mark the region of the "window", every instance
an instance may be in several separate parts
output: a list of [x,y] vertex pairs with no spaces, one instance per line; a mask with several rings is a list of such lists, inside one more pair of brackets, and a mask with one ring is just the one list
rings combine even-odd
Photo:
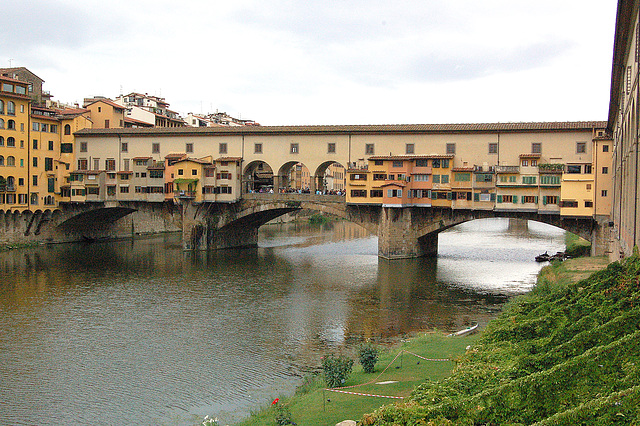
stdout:
[[367,179],[367,174],[350,174],[350,180],[352,181],[357,180],[366,181]]
[[373,179],[374,181],[378,181],[385,180],[387,176],[385,175],[387,174],[378,173],[374,173],[373,175]]
[[532,143],[531,146],[531,152],[535,154],[537,154],[541,153],[541,143]]
[[589,191],[591,190],[592,186],[592,184],[586,184],[586,190]]
[[374,190],[370,190],[370,197],[373,198],[378,198],[383,197],[383,190],[379,189],[372,189]]
[[32,130],[35,131],[40,131],[40,123],[36,122],[33,122],[32,125]]
[[574,200],[562,200],[560,203],[560,207],[571,208],[577,208],[578,206],[578,202]]
[[32,148],[34,149],[38,149],[38,141],[37,139],[33,139],[32,144]]
[[441,164],[439,159],[433,159],[432,162],[432,167],[435,168],[440,168],[440,164]]
[[537,160],[531,160],[531,166],[533,167],[537,166]]
[[160,153],[160,143],[152,143],[152,153]]
[[567,165],[567,173],[570,174],[580,174],[582,169],[581,165]]
[[593,207],[593,203],[594,202],[590,201],[585,200],[584,203],[586,208],[591,208]]
[[416,159],[416,164],[415,162],[416,167],[428,167],[428,160],[426,159]]
[[192,176],[196,176],[198,173],[197,169],[192,169],[191,172]]
[[78,159],[78,170],[87,170],[88,168],[88,160],[86,159]]
[[32,185],[34,186],[38,186],[38,177],[37,175],[33,175],[32,178]]
[[401,160],[393,160],[392,165],[392,167],[396,168],[401,167],[403,167],[403,161]]
[[15,147],[15,138],[11,137],[8,137],[7,140],[7,147]]
[[11,130],[15,130],[16,129],[15,122],[14,120],[8,120],[7,125],[7,129]]
[[576,153],[586,153],[586,142],[577,142],[576,145]]
[[[47,189],[49,193],[51,193],[55,192],[55,178],[51,177],[50,176],[47,180]],[[44,202],[46,203],[44,204],[50,204],[48,203]]]
[[413,175],[413,180],[416,182],[428,182],[429,180],[429,176],[431,175],[421,174],[415,174],[417,175]]
[[558,196],[543,196],[543,204],[550,204],[557,205],[558,203]]
[[4,120],[0,118],[0,129],[4,129],[5,125],[5,124]]
[[365,155],[374,155],[375,151],[374,144],[370,143],[366,144],[365,145]]
[[470,173],[455,173],[454,176],[454,181],[459,182],[466,182],[470,181]]
[[590,164],[585,164],[584,169],[584,173],[587,174],[591,174],[592,172],[592,165]]
[[414,154],[415,152],[415,145],[412,143],[407,143],[405,146],[405,153],[408,154]]
[[536,197],[534,196],[523,196],[522,199],[522,203],[536,203]]
[[536,183],[536,176],[523,176],[522,179],[522,183],[524,184],[535,185]]
[[366,190],[351,190],[351,197],[357,198],[360,197],[366,197],[367,195]]
[[541,175],[540,178],[540,184],[543,185],[560,185],[560,176],[550,175]]
[[164,175],[163,170],[150,170],[149,173],[149,177],[155,179],[160,179],[164,177]]
[[602,152],[609,152],[609,145],[606,144],[602,146]]
[[330,153],[335,153],[336,151],[336,144],[334,143],[328,143],[327,148],[327,152]]
[[378,166],[382,166],[384,164],[383,160],[374,160],[374,165]]
[[52,141],[48,141],[48,150],[52,151],[53,149],[54,151],[54,142]]
[[7,115],[15,115],[15,103],[11,101],[10,100],[7,104]]
[[61,153],[73,153],[73,144],[71,143],[62,143],[61,146]]
[[602,167],[602,174],[608,174],[608,167]]
[[105,169],[108,171],[115,171],[115,159],[109,159],[105,160]]
[[71,133],[71,126],[68,124],[67,123],[64,127],[64,135],[70,135]]
[[88,142],[80,142],[80,152],[87,152],[87,150]]
[[123,170],[125,171],[129,171],[130,169],[130,159],[123,159]]
[[57,133],[57,129],[58,125],[51,124],[50,127],[50,132],[53,133]]
[[446,146],[446,153],[449,154],[455,154],[456,150],[456,146],[455,143],[447,143]]
[[442,168],[449,168],[449,166],[450,160],[448,159],[443,159],[441,163]]
[[104,127],[108,129],[109,127],[110,129],[110,121],[109,119],[105,119],[105,122]]
[[227,143],[223,142],[221,143],[219,143],[219,153],[222,154],[227,154]]
[[392,198],[402,198],[402,189],[387,189],[387,197]]
[[297,143],[291,143],[290,146],[290,153],[295,154],[299,152],[299,144]]
[[0,102],[0,114],[4,114],[4,103],[1,99]]
[[180,176],[184,174],[184,170],[182,169],[178,169],[177,171]]
[[128,152],[128,143],[126,142],[122,142],[121,145],[121,152],[125,152],[124,153]]
[[517,176],[509,176],[509,182],[512,183],[516,183],[517,181]]
[[449,175],[442,175],[441,178],[441,182],[442,184],[446,184],[449,183]]
[[488,153],[491,154],[497,154],[498,152],[498,143],[489,143],[488,146]]
[[34,168],[37,167],[38,167],[38,157],[33,157],[32,160],[32,164]]
[[477,174],[476,175],[476,182],[492,182],[493,178],[493,175],[488,173],[479,173]]
[[263,148],[262,143],[255,143],[254,146],[254,153],[258,153],[258,154],[263,152]]
[[433,175],[432,178],[433,183],[440,183],[440,175]]
[[124,186],[120,186],[120,193],[124,194],[129,193],[129,188],[128,184],[127,186],[122,185]]
[[607,197],[608,193],[607,190],[602,190],[601,192],[601,196],[603,197]]
[[527,167],[528,165],[528,160],[522,160],[522,165],[523,167]]
[[94,158],[93,161],[93,170],[99,170],[100,168],[100,159],[98,158]]

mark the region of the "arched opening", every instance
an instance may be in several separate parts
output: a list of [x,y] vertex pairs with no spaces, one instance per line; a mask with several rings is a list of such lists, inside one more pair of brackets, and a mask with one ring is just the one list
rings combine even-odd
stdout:
[[243,186],[242,191],[246,193],[257,192],[263,192],[268,191],[274,188],[274,177],[272,168],[267,162],[257,160],[246,165],[243,175]]
[[316,188],[324,194],[337,195],[345,195],[346,185],[346,168],[341,164],[334,161],[328,161],[319,165],[315,172],[316,180],[317,181]]
[[302,163],[290,161],[282,165],[282,166],[278,172],[279,182],[279,188],[281,192],[302,193],[309,193],[314,191],[315,189],[309,169]]

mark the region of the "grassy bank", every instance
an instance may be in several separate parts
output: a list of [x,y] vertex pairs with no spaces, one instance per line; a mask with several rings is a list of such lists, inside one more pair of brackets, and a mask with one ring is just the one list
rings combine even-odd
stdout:
[[[382,351],[374,373],[364,373],[361,366],[356,364],[345,386],[366,385],[345,389],[347,391],[368,394],[409,397],[414,388],[426,380],[441,380],[450,375],[454,365],[453,361],[426,361],[409,353],[432,359],[453,359],[464,353],[467,346],[472,344],[478,338],[474,335],[459,337],[448,337],[438,332],[433,332],[411,338],[390,349]],[[357,420],[361,416],[378,408],[390,399],[376,397],[355,395],[324,391],[325,385],[322,375],[308,378],[292,397],[281,397],[278,404],[290,410],[293,420],[297,425],[332,426],[345,419]],[[276,407],[268,407],[254,414],[239,425],[248,426],[265,425],[274,426],[275,422]],[[395,381],[395,383],[376,384],[376,382]],[[366,384],[374,379],[375,383]]]
[[582,258],[547,267],[540,274],[538,284],[532,292],[512,300],[498,319],[492,321],[472,348],[461,357],[452,375],[438,382],[429,381],[417,387],[408,401],[387,405],[361,418],[364,425],[478,425],[482,424],[541,425],[640,425],[640,258],[635,256],[584,277],[606,263],[606,259]]

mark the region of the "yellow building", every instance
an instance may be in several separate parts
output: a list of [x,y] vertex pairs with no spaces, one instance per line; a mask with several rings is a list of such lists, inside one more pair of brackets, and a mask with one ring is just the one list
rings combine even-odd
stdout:
[[32,210],[40,208],[54,208],[58,206],[61,182],[58,178],[58,169],[60,165],[60,121],[56,111],[47,108],[32,106],[31,111],[30,154],[30,176],[31,182],[29,203]]
[[30,178],[29,151],[28,143],[29,137],[29,111],[31,99],[28,95],[28,83],[6,77],[0,75],[0,209],[7,211],[22,211],[29,208],[29,196],[31,184]]
[[112,128],[124,128],[125,112],[125,107],[117,104],[110,100],[105,98],[106,99],[96,99],[84,106],[90,113],[91,120],[93,123],[93,128],[103,128],[107,129]]

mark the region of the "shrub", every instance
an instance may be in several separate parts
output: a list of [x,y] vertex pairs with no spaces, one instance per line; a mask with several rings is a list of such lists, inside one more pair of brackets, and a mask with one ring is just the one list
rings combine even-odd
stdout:
[[335,387],[340,386],[345,383],[352,370],[353,364],[354,361],[343,355],[336,356],[331,353],[323,358],[322,365],[325,380],[328,387]]
[[365,373],[373,373],[375,370],[375,365],[378,359],[379,351],[375,346],[370,343],[367,343],[360,346],[358,351],[358,355],[359,361],[362,366]]
[[292,420],[292,415],[289,409],[284,405],[277,405],[276,408],[275,420],[275,424],[279,426],[286,425],[293,425],[297,424]]

